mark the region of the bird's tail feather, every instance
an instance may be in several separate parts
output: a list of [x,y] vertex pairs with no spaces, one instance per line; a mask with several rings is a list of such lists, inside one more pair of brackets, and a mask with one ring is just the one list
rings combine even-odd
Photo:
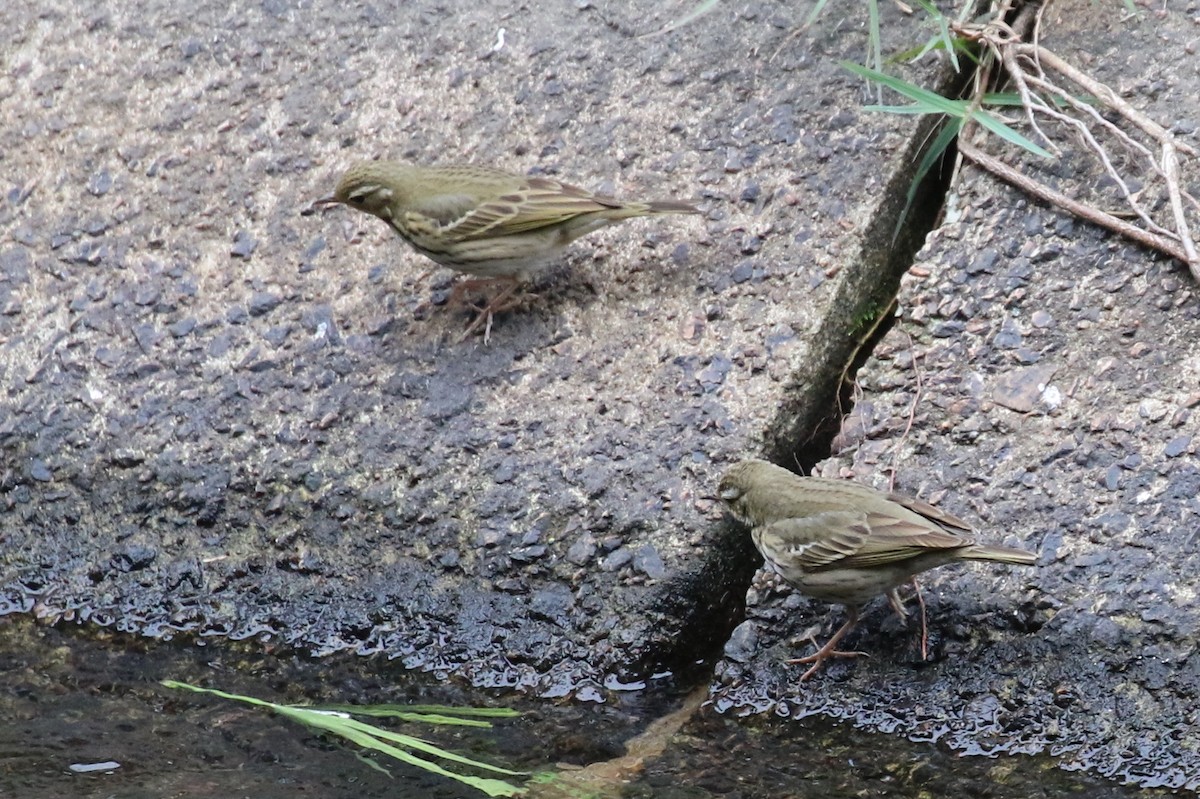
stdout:
[[1024,550],[1008,547],[975,545],[971,545],[959,552],[960,559],[990,561],[1016,565],[1033,565],[1037,562],[1038,556]]
[[673,200],[658,200],[656,201],[649,201],[639,204],[645,207],[646,213],[655,214],[696,214],[701,212],[691,204],[686,202]]

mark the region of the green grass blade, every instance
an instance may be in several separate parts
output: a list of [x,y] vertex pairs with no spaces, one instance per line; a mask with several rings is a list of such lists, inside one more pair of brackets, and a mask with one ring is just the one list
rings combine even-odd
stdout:
[[437,764],[376,740],[372,736],[347,730],[344,737],[360,746],[380,752],[400,761],[471,786],[493,797],[517,796],[525,793],[524,789],[498,779],[477,777],[455,773],[443,768]]
[[[867,0],[869,49],[866,65],[881,71],[883,63],[881,38],[879,26],[879,13],[877,0]],[[877,96],[881,101],[882,97],[881,90],[877,90]]]
[[927,113],[942,113],[960,117],[964,115],[966,104],[962,101],[952,100],[904,80],[879,71],[866,68],[848,61],[840,61],[840,66],[865,79],[879,84],[898,93],[925,108]]
[[825,8],[829,1],[830,0],[818,0],[806,18],[802,27],[807,28],[812,25]]
[[520,716],[519,711],[505,707],[457,707],[442,705],[413,705],[400,707],[415,712],[484,718],[512,718]]
[[936,138],[926,150],[907,191],[906,200],[893,232],[893,245],[897,240],[916,197],[916,193],[932,169],[941,162],[946,151],[957,137],[961,129],[962,122],[954,119],[947,119],[940,129]]
[[941,42],[942,48],[948,54],[955,72],[960,72],[961,68],[957,58],[957,51],[953,41],[954,37],[950,33],[949,21],[930,0],[914,0],[916,5],[923,9],[939,29],[935,39]]
[[1053,158],[1052,154],[1022,134],[1005,124],[994,116],[983,110],[976,110],[970,115],[971,119],[999,137],[1034,154],[1044,158]]
[[[515,771],[456,754],[416,737],[386,730],[351,718],[349,713],[364,710],[355,706],[341,706],[336,709],[281,705],[252,697],[199,687],[171,680],[161,682],[166,687],[203,693],[268,709],[286,718],[323,733],[327,733],[409,764],[471,786],[491,796],[514,796],[524,793],[523,789],[498,779],[477,777],[455,773],[431,761],[413,754],[400,747],[405,747],[458,764],[512,776],[524,776],[524,772]],[[379,711],[375,715],[411,716],[422,721],[436,719],[436,723],[465,724],[471,726],[491,726],[488,722],[472,719],[456,718],[445,712],[501,718],[519,715],[508,708],[451,708],[443,706],[413,706],[439,713],[412,713],[393,705],[365,709]],[[388,773],[381,765],[367,758],[372,767]]]
[[[481,719],[464,718],[437,713],[413,712],[402,706],[386,705],[363,706],[355,705],[320,705],[309,709],[339,712],[375,718],[394,718],[404,721],[442,725],[468,726],[479,728],[492,728],[492,723]],[[294,706],[302,709],[306,706]]]
[[353,731],[357,734],[367,735],[378,740],[388,741],[454,762],[512,776],[524,776],[526,772],[515,771],[476,760],[451,752],[419,738],[376,727],[353,719],[342,719],[340,723],[334,725],[339,735],[342,730]]
[[910,107],[868,106],[865,110],[887,110],[891,113],[919,114],[924,113],[939,113],[964,121],[973,121],[1003,139],[1041,157],[1052,158],[1052,154],[986,111],[976,108],[966,101],[952,100],[904,80],[848,62],[844,61],[840,64],[849,71],[892,90],[913,101],[915,105]]

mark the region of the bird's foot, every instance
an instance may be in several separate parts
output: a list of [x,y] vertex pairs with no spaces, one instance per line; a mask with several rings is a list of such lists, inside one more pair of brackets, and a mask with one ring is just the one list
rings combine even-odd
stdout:
[[[516,281],[508,281],[509,285],[494,297],[483,307],[473,306],[477,311],[477,315],[464,331],[459,340],[460,344],[469,337],[482,325],[484,326],[484,345],[489,344],[492,325],[494,315],[518,306],[522,300],[514,297],[519,285]],[[494,280],[472,280],[457,284],[455,288],[466,283],[494,282]]]
[[[812,654],[801,658],[789,659],[787,664],[812,664],[810,668],[801,675],[800,682],[805,681],[818,671],[826,660],[837,657],[870,657],[867,653],[859,651],[839,650],[837,646],[847,633],[856,625],[858,615],[856,610],[852,610],[850,619],[822,646],[818,646],[817,651]],[[817,646],[815,638],[811,638],[813,645]]]
[[831,649],[826,645],[812,655],[800,658],[790,659],[785,662],[790,665],[797,664],[813,664],[801,675],[799,682],[805,681],[820,670],[825,661],[832,658],[871,657],[868,653],[861,651],[855,651]]

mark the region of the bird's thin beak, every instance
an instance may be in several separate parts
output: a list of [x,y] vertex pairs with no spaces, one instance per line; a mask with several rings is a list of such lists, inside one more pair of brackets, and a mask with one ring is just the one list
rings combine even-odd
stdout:
[[336,204],[340,202],[335,196],[330,196],[313,201],[306,209],[301,212],[301,215],[306,216],[312,215],[325,206]]

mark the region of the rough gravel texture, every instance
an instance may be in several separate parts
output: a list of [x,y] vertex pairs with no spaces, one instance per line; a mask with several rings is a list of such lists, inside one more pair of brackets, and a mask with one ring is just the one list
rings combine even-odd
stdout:
[[[794,38],[795,17],[768,3],[720,10],[674,35],[635,38],[666,23],[661,4],[354,4],[291,2],[187,6],[155,0],[108,9],[69,2],[16,2],[0,11],[10,37],[0,82],[0,387],[0,610],[88,620],[150,635],[248,636],[317,653],[351,649],[472,683],[599,700],[605,688],[692,663],[731,629],[754,565],[743,534],[726,525],[710,494],[725,464],[770,447],[813,406],[814,376],[840,367],[839,346],[821,342],[855,280],[880,286],[863,238],[903,193],[913,122],[859,112],[861,85],[835,64],[863,53],[864,37],[827,28]],[[446,305],[451,276],[413,254],[378,220],[343,209],[301,216],[351,162],[376,155],[434,163],[469,161],[552,175],[620,196],[694,198],[706,216],[636,221],[580,242],[524,309],[499,316],[490,343],[457,341],[469,314]],[[909,37],[899,11],[887,11],[893,30]]]

